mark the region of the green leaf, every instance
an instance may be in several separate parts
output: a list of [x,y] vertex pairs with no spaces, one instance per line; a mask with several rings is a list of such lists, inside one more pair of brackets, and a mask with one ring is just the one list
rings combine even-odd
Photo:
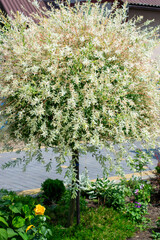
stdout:
[[47,228],[44,226],[42,226],[41,229],[41,233],[44,235],[46,235]]
[[20,216],[16,216],[12,221],[12,223],[15,228],[19,228],[24,226],[25,224],[25,219]]
[[22,208],[22,209],[25,214],[25,216],[29,216],[30,214],[30,209],[28,205],[24,205]]
[[30,221],[36,216],[30,215],[29,215],[28,218],[29,222]]
[[10,205],[9,208],[12,212],[17,213],[21,213],[22,205],[22,203],[18,203],[14,205]]
[[26,233],[19,232],[19,234],[22,238],[24,240],[28,240],[28,237]]
[[4,215],[4,212],[2,211],[0,211],[0,215]]
[[0,240],[8,240],[8,235],[6,230],[1,228],[0,229]]
[[8,228],[8,223],[6,221],[3,217],[0,217],[0,222],[1,222],[7,226]]
[[51,229],[48,229],[48,233],[51,237],[53,235]]
[[11,238],[18,235],[13,229],[9,228],[7,228],[7,233],[9,238]]

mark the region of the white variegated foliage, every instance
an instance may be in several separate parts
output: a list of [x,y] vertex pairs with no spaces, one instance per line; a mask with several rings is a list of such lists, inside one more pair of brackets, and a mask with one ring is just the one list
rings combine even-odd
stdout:
[[[126,21],[126,11],[125,7],[121,9],[114,6],[114,11],[105,10],[96,3],[92,7],[89,3],[79,6],[78,4],[73,8],[59,4],[60,8],[47,11],[29,18],[20,14],[15,16],[7,30],[2,29],[3,33],[0,37],[1,66],[0,81],[0,96],[5,99],[5,103],[1,108],[2,122],[8,120],[6,127],[1,131],[1,135],[14,139],[23,140],[31,151],[35,151],[42,146],[55,148],[61,154],[57,159],[59,168],[65,160],[64,156],[72,153],[72,149],[78,149],[81,153],[85,153],[89,150],[94,152],[98,149],[106,148],[107,152],[105,158],[97,154],[96,157],[106,171],[106,158],[110,163],[108,170],[113,170],[117,166],[121,172],[120,162],[126,155],[127,150],[123,147],[125,142],[132,143],[140,140],[145,144],[154,144],[156,139],[160,134],[160,94],[158,82],[159,78],[158,65],[151,58],[152,51],[158,42],[156,39],[157,29],[138,28],[136,25],[139,19]],[[109,153],[113,152],[116,159],[115,163]],[[33,18],[38,19],[34,23]],[[128,160],[133,161],[129,156]]]

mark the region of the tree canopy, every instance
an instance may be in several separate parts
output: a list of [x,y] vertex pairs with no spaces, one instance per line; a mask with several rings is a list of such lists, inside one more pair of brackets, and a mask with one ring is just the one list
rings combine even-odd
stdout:
[[[82,5],[77,4],[72,8],[59,3],[59,8],[41,11],[42,12],[29,18],[21,14],[16,15],[14,19],[7,21],[1,29],[0,41],[1,63],[0,84],[2,103],[0,108],[1,118],[1,125],[6,126],[0,131],[1,139],[16,139],[20,141],[24,141],[28,149],[35,151],[42,146],[55,148],[61,155],[57,158],[58,168],[65,160],[64,156],[72,154],[73,150],[77,150],[81,153],[85,153],[89,150],[94,151],[105,147],[109,152],[115,152],[119,163],[126,153],[124,146],[124,142],[133,143],[138,140],[145,144],[153,144],[160,133],[160,92],[158,88],[159,75],[157,63],[150,58],[153,49],[157,43],[157,29],[150,29],[146,27],[136,27],[141,18],[127,20],[126,8],[117,8],[116,3],[110,11],[104,5],[87,3]],[[112,167],[113,160],[108,153],[105,158],[99,158],[100,163],[105,167],[105,159],[109,160]],[[118,150],[114,148],[115,144],[119,144]]]

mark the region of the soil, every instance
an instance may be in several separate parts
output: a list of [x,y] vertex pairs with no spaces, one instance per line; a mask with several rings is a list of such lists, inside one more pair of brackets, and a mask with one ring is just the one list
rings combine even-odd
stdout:
[[159,232],[160,232],[160,229],[157,228],[156,222],[160,216],[160,178],[154,178],[156,179],[151,179],[151,183],[154,189],[154,191],[151,196],[151,201],[148,210],[149,215],[145,216],[149,218],[151,222],[149,223],[149,227],[144,231],[139,231],[136,233],[135,233],[134,237],[126,239],[129,240],[149,240],[153,239],[152,236],[152,231]]

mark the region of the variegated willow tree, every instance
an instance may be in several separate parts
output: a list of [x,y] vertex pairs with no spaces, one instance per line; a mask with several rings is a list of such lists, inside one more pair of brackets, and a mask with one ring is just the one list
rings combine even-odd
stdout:
[[[130,143],[132,147],[137,140],[147,149],[155,143],[160,133],[160,92],[158,88],[159,75],[158,66],[150,57],[153,49],[157,43],[157,29],[139,28],[135,26],[140,19],[126,21],[126,9],[115,6],[110,11],[104,6],[100,7],[99,3],[92,5],[88,3],[81,5],[76,4],[74,8],[59,3],[59,9],[41,10],[30,18],[18,13],[12,20],[5,22],[1,30],[0,45],[1,58],[0,93],[2,99],[1,110],[1,125],[5,126],[0,132],[3,140],[7,138],[25,142],[25,146],[28,150],[28,157],[26,164],[37,154],[42,160],[41,146],[50,147],[59,153],[57,160],[57,170],[65,161],[65,156],[72,156],[69,167],[72,173],[72,180],[73,198],[77,197],[77,203],[79,198],[78,177],[79,155],[84,154],[88,151],[96,152],[103,148],[107,149],[105,157],[98,153],[97,157],[105,172],[112,170],[116,167],[120,170],[120,162],[125,156],[128,162],[133,162],[132,156],[126,156],[127,152],[125,142]],[[113,151],[115,159],[110,156]],[[35,0],[34,5],[39,4]]]

